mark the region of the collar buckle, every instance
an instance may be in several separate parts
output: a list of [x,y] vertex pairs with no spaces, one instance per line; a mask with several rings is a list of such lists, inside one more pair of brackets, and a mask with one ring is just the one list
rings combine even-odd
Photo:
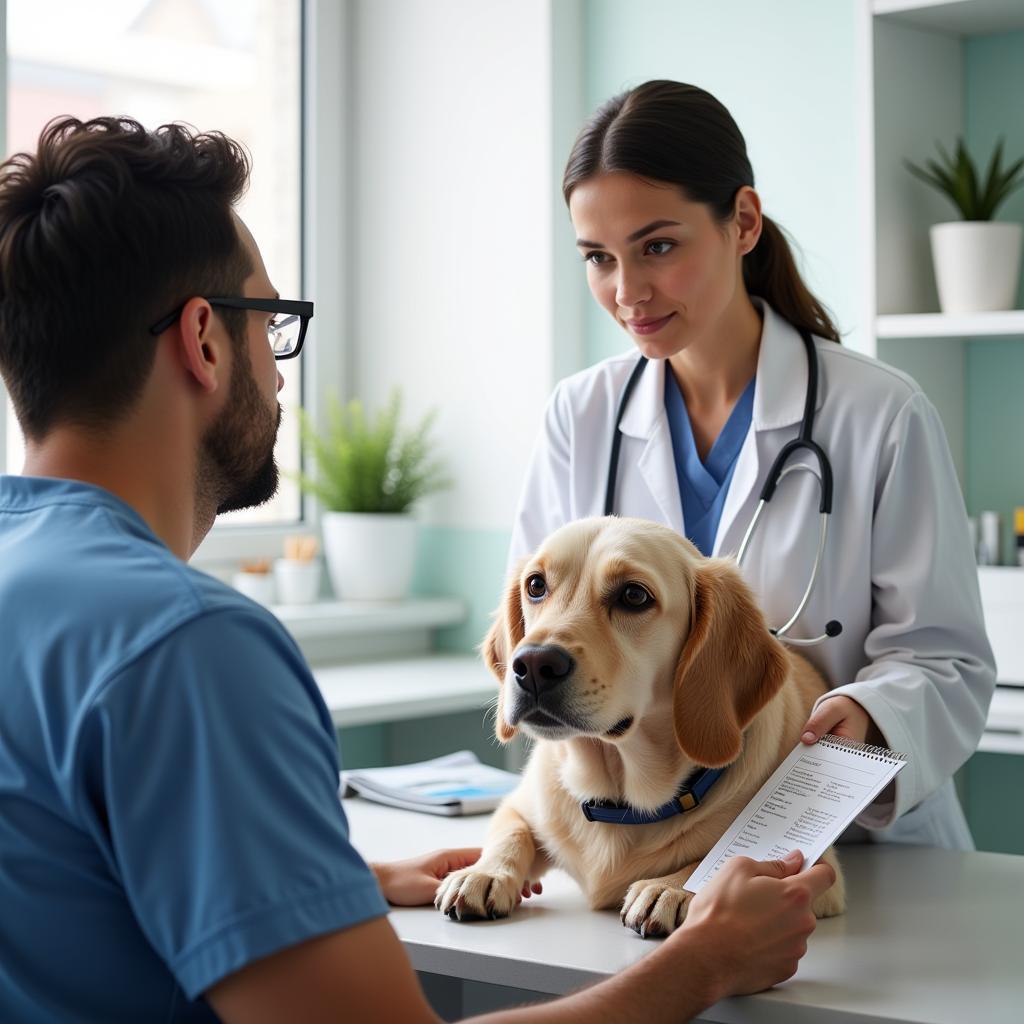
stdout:
[[699,806],[700,802],[700,797],[689,788],[675,796],[675,801],[679,808],[680,813],[685,813]]

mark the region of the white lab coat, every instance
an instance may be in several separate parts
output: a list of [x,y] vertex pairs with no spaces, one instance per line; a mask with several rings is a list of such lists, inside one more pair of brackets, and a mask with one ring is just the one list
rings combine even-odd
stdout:
[[[952,785],[952,774],[977,748],[994,688],[995,666],[985,631],[963,500],[938,414],[915,382],[901,372],[832,342],[817,338],[820,377],[814,437],[832,461],[835,500],[823,562],[809,605],[791,633],[794,637],[819,636],[831,618],[843,624],[842,635],[800,652],[817,666],[837,693],[850,695],[868,711],[891,749],[904,752],[910,760],[895,782],[895,803],[873,803],[857,821],[877,839],[967,849],[973,845]],[[602,514],[614,420],[622,392],[638,355],[633,351],[604,361],[561,382],[554,391],[528,471],[513,533],[509,566],[536,548],[548,533],[573,519]],[[764,317],[751,426],[739,455],[716,535],[714,555],[735,555],[776,452],[799,432],[807,383],[807,355],[798,331],[757,299]],[[818,486],[812,474],[800,471],[786,478],[763,513],[745,560],[744,575],[758,594],[770,625],[781,625],[795,610],[808,579],[819,535]],[[681,502],[663,396],[665,361],[649,362],[623,414],[615,513],[658,521],[684,533]],[[813,462],[804,452],[791,460]]]

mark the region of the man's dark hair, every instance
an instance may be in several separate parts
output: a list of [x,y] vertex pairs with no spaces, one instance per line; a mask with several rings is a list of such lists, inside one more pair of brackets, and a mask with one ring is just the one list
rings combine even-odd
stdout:
[[[151,131],[127,117],[104,117],[86,121],[64,116],[50,122],[41,133],[37,154],[18,153],[0,166],[0,369],[25,435],[38,441],[59,423],[103,428],[122,418],[138,398],[152,368],[157,342],[147,328],[195,295],[238,295],[254,266],[233,221],[232,208],[246,188],[251,164],[241,145],[218,132],[202,133],[174,123]],[[244,312],[218,310],[234,340],[241,338]]]

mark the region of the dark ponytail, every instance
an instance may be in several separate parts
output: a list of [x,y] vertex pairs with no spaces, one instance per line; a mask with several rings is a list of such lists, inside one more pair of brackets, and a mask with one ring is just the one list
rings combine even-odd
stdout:
[[788,240],[782,228],[767,216],[762,216],[762,232],[756,247],[742,259],[743,276],[748,293],[762,297],[785,319],[795,327],[838,343],[841,340],[826,308],[808,289],[797,269]]
[[[709,93],[694,86],[666,80],[649,81],[604,103],[583,127],[574,143],[563,178],[563,194],[567,203],[575,186],[597,174],[612,171],[628,172],[647,179],[679,185],[688,200],[707,204],[720,224],[733,218],[735,197],[740,188],[755,184],[743,136],[727,109]],[[764,215],[761,237],[754,249],[743,257],[743,275],[748,294],[759,296],[793,326],[839,343],[839,334],[823,304],[812,295],[798,272],[787,237],[776,223]]]

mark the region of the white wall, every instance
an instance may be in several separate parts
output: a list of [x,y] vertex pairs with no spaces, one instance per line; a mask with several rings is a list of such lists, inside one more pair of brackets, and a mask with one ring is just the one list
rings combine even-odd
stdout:
[[352,107],[348,145],[352,200],[346,293],[350,376],[342,391],[375,404],[384,400],[394,384],[402,384],[410,420],[434,405],[440,409],[436,432],[456,485],[425,505],[424,519],[451,527],[509,528],[527,459],[553,380],[553,232],[551,2],[542,0],[356,0],[350,25]]

